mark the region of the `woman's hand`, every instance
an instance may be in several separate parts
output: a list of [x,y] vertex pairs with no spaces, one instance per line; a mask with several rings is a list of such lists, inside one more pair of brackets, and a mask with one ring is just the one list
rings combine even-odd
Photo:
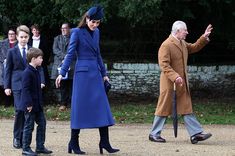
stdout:
[[32,106],[28,107],[27,108],[28,112],[31,112],[32,110]]
[[55,82],[56,88],[59,88],[60,87],[60,83],[62,79],[62,75],[58,75],[58,77],[57,77]]
[[45,86],[45,84],[41,83],[41,88],[42,90]]
[[104,76],[103,79],[104,81],[108,81],[109,83],[109,79],[108,76]]
[[11,94],[11,89],[5,89],[5,91],[4,91],[7,96],[10,96]]

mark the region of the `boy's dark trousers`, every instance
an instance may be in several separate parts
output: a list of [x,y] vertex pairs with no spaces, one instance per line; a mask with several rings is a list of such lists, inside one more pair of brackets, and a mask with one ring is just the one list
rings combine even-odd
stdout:
[[30,112],[26,111],[25,114],[25,123],[23,135],[23,150],[26,151],[30,149],[30,145],[32,140],[32,135],[34,128],[34,123],[35,121],[38,126],[37,125],[36,140],[36,149],[40,150],[45,148],[44,146],[45,140],[46,124],[46,120],[43,111],[35,112]]
[[15,115],[14,124],[13,133],[14,137],[13,142],[13,146],[16,148],[20,148],[22,145],[22,141],[24,125],[25,118],[24,117],[24,111],[22,111],[18,108],[20,100],[21,92],[20,90],[15,90],[14,92],[13,90],[14,101]]

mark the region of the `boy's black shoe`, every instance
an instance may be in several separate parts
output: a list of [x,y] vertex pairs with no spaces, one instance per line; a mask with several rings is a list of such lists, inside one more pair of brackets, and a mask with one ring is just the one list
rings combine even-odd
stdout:
[[47,149],[45,147],[42,149],[36,149],[36,153],[41,154],[39,153],[48,154],[54,153],[52,151]]
[[15,138],[14,140],[13,138],[13,147],[17,149],[20,149],[22,146],[20,142],[20,141]]
[[30,149],[26,150],[23,150],[22,155],[25,156],[37,156],[37,153],[34,152]]

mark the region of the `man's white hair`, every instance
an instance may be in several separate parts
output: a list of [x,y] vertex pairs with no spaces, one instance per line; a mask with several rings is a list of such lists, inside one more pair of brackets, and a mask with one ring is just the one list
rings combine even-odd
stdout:
[[172,28],[171,33],[175,35],[178,30],[183,29],[187,29],[186,23],[182,21],[175,21],[172,26]]

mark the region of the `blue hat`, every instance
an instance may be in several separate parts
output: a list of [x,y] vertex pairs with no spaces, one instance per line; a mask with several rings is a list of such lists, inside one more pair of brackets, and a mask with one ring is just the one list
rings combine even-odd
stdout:
[[103,9],[101,6],[95,6],[97,7],[92,7],[88,10],[87,14],[91,21],[92,20],[101,20],[103,17],[104,16]]

